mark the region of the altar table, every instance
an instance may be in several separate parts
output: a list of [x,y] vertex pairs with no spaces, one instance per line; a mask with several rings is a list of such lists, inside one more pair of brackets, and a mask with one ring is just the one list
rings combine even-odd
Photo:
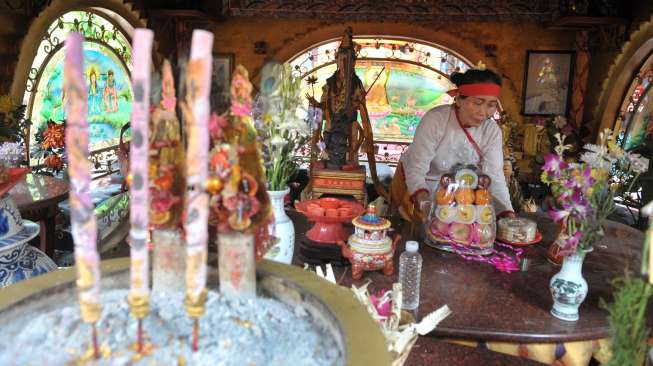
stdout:
[[[599,307],[599,298],[612,301],[611,279],[623,274],[626,268],[638,269],[644,237],[643,232],[609,220],[604,226],[605,236],[587,256],[583,268],[583,274],[589,284],[589,294],[580,308],[580,319],[573,323],[554,318],[549,312],[553,302],[548,287],[550,278],[561,269],[547,261],[545,253],[559,231],[558,226],[543,214],[531,214],[543,236],[542,242],[526,248],[525,254],[529,264],[525,270],[511,273],[503,273],[488,264],[467,261],[454,254],[432,249],[424,244],[422,227],[411,234],[407,225],[393,225],[403,235],[395,256],[395,268],[398,269],[398,254],[403,252],[405,240],[414,239],[420,242],[420,252],[424,260],[422,269],[420,306],[417,313],[418,319],[446,303],[453,312],[429,335],[453,342],[529,358],[548,364],[567,365],[587,365],[591,357],[605,360],[606,339],[609,335],[607,312]],[[392,276],[385,276],[380,272],[365,272],[361,281],[352,281],[349,267],[335,267],[336,278],[342,286],[361,285],[371,279],[370,290],[390,289],[393,282],[397,281],[397,272]],[[296,243],[303,239],[303,235],[310,226],[301,213],[289,212],[296,229]],[[295,264],[302,265],[295,250]],[[418,340],[417,346],[427,341]]]

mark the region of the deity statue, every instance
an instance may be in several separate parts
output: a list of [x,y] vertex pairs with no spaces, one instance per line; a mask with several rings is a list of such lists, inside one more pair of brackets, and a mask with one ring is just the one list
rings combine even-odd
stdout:
[[326,168],[339,170],[347,166],[358,167],[358,151],[363,141],[363,137],[358,137],[359,126],[357,120],[358,113],[360,113],[364,129],[370,126],[369,118],[365,102],[366,92],[361,81],[354,71],[356,56],[355,45],[352,40],[352,29],[348,26],[343,37],[336,56],[337,69],[332,76],[328,78],[324,86],[320,103],[309,96],[310,103],[323,109],[326,122],[326,127],[322,135],[319,127],[313,138],[313,146],[317,145],[320,139],[323,138],[327,155]]

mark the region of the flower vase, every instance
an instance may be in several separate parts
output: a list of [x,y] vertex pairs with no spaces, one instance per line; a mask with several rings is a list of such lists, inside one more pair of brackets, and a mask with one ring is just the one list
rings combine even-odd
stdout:
[[550,313],[557,318],[567,321],[575,321],[579,319],[579,314],[578,310],[581,304],[585,299],[588,292],[588,286],[586,281],[582,275],[582,267],[586,252],[581,251],[566,256],[563,261],[561,270],[550,279],[550,291],[552,295],[554,303]]
[[271,227],[271,234],[276,238],[276,242],[268,251],[263,258],[286,264],[290,264],[292,260],[294,251],[295,233],[294,224],[287,215],[284,208],[284,197],[290,192],[289,187],[282,191],[268,191],[272,206],[274,215],[274,223]]

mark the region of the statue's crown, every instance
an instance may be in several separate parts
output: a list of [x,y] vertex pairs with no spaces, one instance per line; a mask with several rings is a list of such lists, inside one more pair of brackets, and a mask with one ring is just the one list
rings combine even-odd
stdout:
[[340,45],[338,49],[339,52],[344,52],[348,51],[355,52],[354,47],[355,49],[355,44],[352,39],[352,34],[353,32],[351,27],[347,27],[344,32]]

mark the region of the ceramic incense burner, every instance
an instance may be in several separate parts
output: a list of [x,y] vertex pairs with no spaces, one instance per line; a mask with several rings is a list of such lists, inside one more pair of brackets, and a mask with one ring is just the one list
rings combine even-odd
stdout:
[[343,256],[349,259],[352,265],[352,277],[356,280],[361,278],[363,271],[383,270],[384,275],[392,275],[394,271],[393,258],[397,242],[399,241],[401,235],[396,235],[393,241],[387,234],[391,226],[390,221],[375,214],[375,205],[369,205],[365,214],[357,217],[351,220],[355,228],[354,234],[350,236],[347,244],[341,241],[337,242],[341,247]]

